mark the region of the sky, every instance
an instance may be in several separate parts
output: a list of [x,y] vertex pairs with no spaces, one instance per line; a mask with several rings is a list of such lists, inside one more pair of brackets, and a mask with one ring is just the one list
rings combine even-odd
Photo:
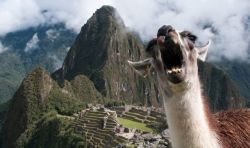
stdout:
[[[248,0],[163,0],[80,0],[4,0],[0,0],[0,36],[6,35],[7,33],[40,25],[41,24],[51,24],[61,22],[65,23],[68,29],[72,29],[77,32],[79,32],[82,25],[84,25],[94,12],[103,5],[110,5],[115,7],[122,18],[126,26],[139,33],[142,39],[146,41],[156,36],[156,33],[159,27],[165,24],[171,25],[180,30],[189,30],[198,36],[199,40],[198,44],[200,45],[205,44],[207,40],[212,39],[213,43],[209,53],[209,60],[219,60],[223,57],[234,60],[235,59],[250,61],[249,51],[250,35],[250,1]],[[1,52],[7,49],[0,43],[0,52]],[[35,35],[33,42],[37,40]]]

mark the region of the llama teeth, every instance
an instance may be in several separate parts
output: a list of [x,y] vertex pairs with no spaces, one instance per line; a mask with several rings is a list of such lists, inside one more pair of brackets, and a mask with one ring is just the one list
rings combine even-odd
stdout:
[[169,70],[166,70],[166,72],[167,74],[178,73],[182,72],[182,69],[177,67],[173,67]]
[[172,70],[167,70],[167,73],[170,74],[172,73]]
[[182,69],[179,67],[172,67],[171,70],[174,71]]

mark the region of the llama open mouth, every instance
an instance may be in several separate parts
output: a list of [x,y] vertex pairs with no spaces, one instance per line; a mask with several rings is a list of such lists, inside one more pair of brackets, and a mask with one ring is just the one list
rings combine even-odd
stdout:
[[161,51],[162,58],[164,63],[166,73],[168,77],[169,81],[176,84],[182,82],[184,80],[185,74],[185,64],[182,52],[179,46],[171,46],[171,48],[165,48],[165,49]]

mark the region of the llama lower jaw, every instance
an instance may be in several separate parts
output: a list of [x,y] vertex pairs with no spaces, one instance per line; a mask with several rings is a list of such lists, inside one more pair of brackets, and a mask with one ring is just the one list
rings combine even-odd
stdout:
[[172,83],[177,84],[183,82],[185,79],[185,69],[182,65],[182,67],[173,67],[170,69],[166,69],[166,73],[168,80]]

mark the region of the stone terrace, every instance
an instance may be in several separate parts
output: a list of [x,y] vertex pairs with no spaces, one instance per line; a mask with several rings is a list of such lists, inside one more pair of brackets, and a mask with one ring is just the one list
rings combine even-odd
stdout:
[[[86,139],[88,147],[114,147],[119,144],[125,143],[129,142],[124,137],[118,136],[115,135],[115,127],[118,125],[117,120],[117,115],[115,111],[108,110],[103,108],[99,108],[101,109],[88,109],[81,112],[74,122],[73,127],[74,125],[75,132],[82,134]],[[104,116],[106,119],[106,124],[104,129],[104,127]]]
[[165,122],[165,116],[163,112],[163,109],[158,109],[151,107],[146,108],[146,107],[128,106],[121,106],[117,107],[113,107],[109,109],[116,111],[118,116],[124,118],[134,121],[145,123],[147,124],[161,122]]

